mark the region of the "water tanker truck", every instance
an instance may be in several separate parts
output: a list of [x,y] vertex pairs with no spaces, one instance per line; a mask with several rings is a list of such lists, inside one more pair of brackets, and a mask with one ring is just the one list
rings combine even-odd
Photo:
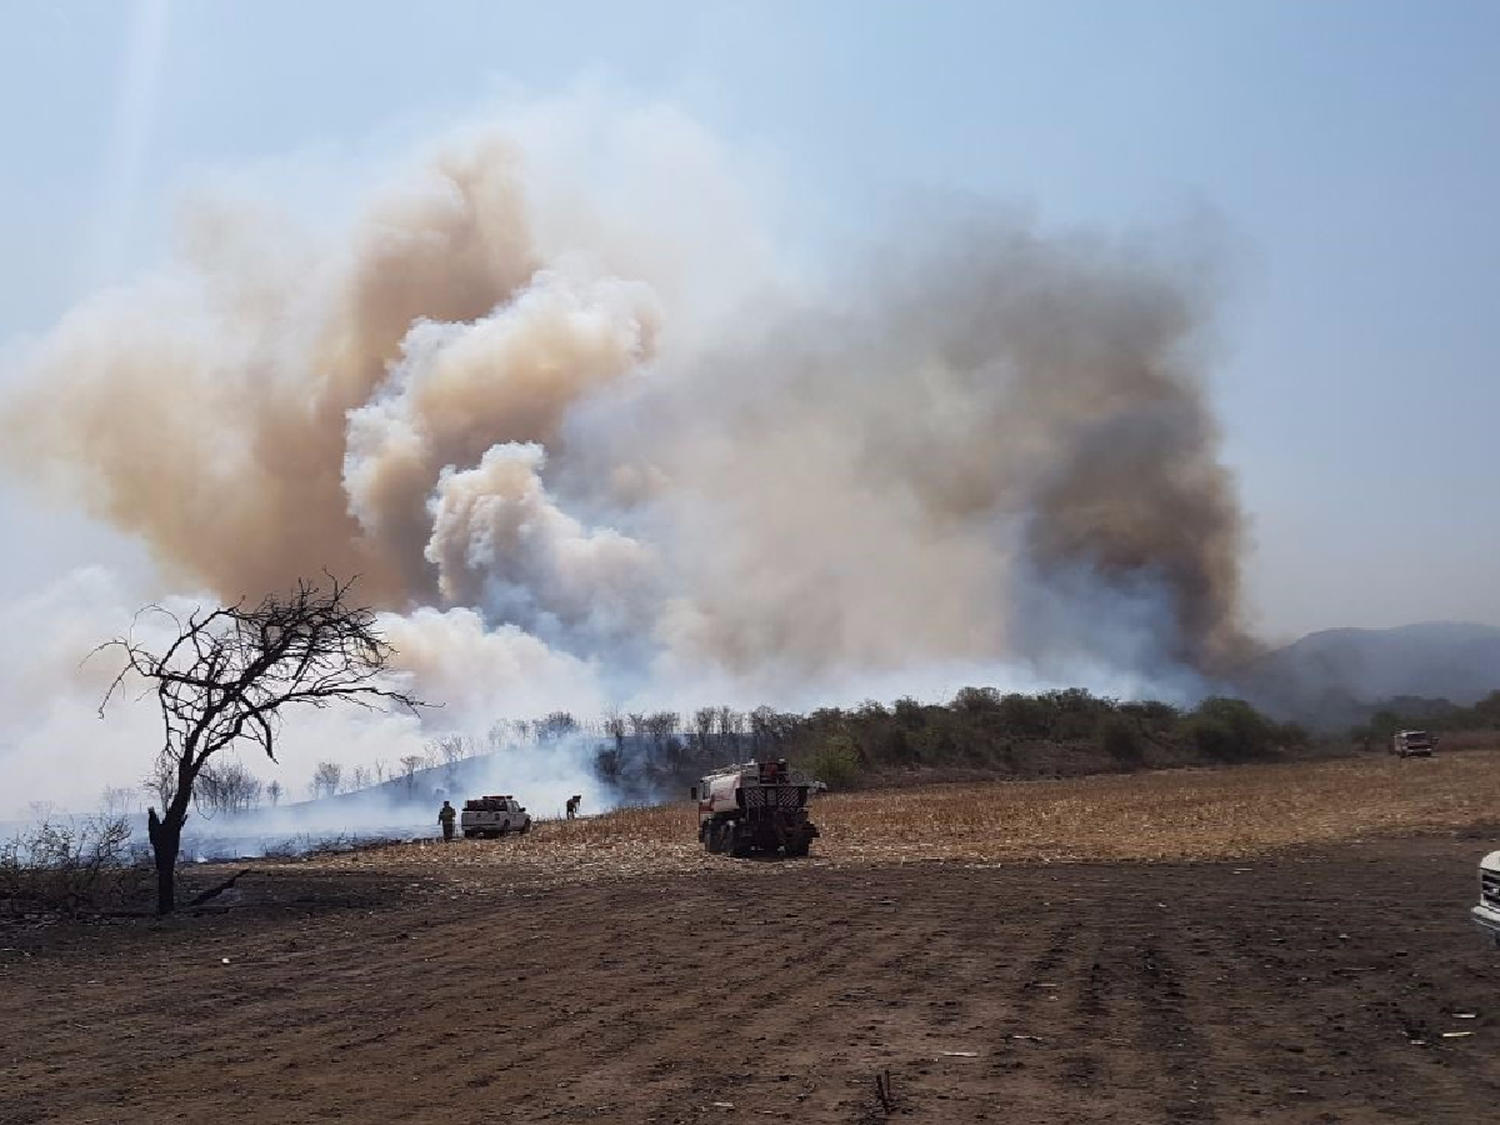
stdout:
[[803,772],[789,768],[785,759],[735,764],[706,775],[692,793],[698,804],[700,839],[710,853],[747,856],[755,852],[769,853],[781,850],[788,857],[806,856],[818,830],[808,817],[807,805],[811,793],[820,786]]

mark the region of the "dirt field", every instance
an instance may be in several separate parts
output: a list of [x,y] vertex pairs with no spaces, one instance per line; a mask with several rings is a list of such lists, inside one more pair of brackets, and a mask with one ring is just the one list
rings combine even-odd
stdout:
[[[1500,960],[1467,924],[1476,858],[1500,837],[1475,810],[1445,817],[1444,836],[1404,836],[1412,822],[1388,816],[1361,842],[1265,851],[1249,859],[1090,862],[963,858],[928,859],[873,840],[839,839],[869,810],[830,803],[821,860],[755,863],[671,849],[662,875],[642,872],[616,821],[552,827],[530,839],[402,848],[326,861],[256,868],[217,909],[167,920],[0,928],[0,1122],[620,1121],[670,1123],[770,1118],[802,1122],[1230,1122],[1492,1121],[1500,1096]],[[1035,794],[1006,795],[1056,827],[1071,800],[1125,823],[1158,778]],[[1414,775],[1411,801],[1453,785],[1492,784],[1488,756]],[[1380,763],[1331,783],[1297,772],[1325,808],[1387,768]],[[1262,782],[1197,774],[1201,809],[1213,788]],[[637,814],[636,834],[679,815]],[[890,1073],[890,1110],[877,1098],[875,1076]],[[1329,813],[1310,829],[1320,841],[1338,818]]]

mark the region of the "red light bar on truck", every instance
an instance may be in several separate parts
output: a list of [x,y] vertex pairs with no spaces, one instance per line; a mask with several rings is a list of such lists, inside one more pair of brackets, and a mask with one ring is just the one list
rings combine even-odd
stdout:
[[787,765],[785,759],[762,762],[758,763],[759,780],[763,783],[775,783],[785,779],[787,771]]

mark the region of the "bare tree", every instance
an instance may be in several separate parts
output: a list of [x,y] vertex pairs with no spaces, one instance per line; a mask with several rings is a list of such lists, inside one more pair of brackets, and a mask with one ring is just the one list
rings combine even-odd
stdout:
[[266,785],[266,795],[272,807],[276,807],[283,794],[283,788],[279,780],[274,779]]
[[269,596],[254,606],[238,603],[210,611],[196,609],[184,619],[157,605],[138,613],[163,619],[177,634],[158,654],[136,639],[135,631],[101,645],[97,651],[119,651],[125,660],[100,705],[101,716],[116,692],[124,692],[132,676],[146,680],[155,696],[165,725],[156,775],[167,780],[157,791],[164,808],[148,810],[148,833],[155,857],[158,913],[166,914],[175,908],[175,869],[195,784],[212,756],[243,741],[258,747],[275,761],[275,742],[285,710],[298,704],[322,708],[341,701],[371,708],[381,699],[414,710],[422,703],[410,694],[378,685],[394,651],[376,628],[374,610],[350,602],[351,585],[331,578],[327,589],[302,581],[286,596]]
[[359,791],[369,788],[373,782],[370,768],[360,765],[353,768],[350,784],[350,791]]
[[107,787],[102,791],[100,803],[103,815],[107,818],[115,818],[126,817],[135,812],[138,806],[138,798],[134,789],[126,787]]
[[463,736],[454,734],[441,737],[436,740],[438,750],[444,765],[450,767],[469,756],[467,741]]
[[505,719],[498,719],[491,725],[486,738],[488,749],[488,753],[493,754],[497,753],[504,749],[510,740],[510,725]]
[[202,811],[232,814],[246,811],[258,804],[264,786],[243,764],[236,761],[206,763],[199,775],[194,795],[196,804]]
[[665,711],[650,713],[646,720],[646,728],[652,739],[653,749],[660,755],[668,740],[680,725],[680,717],[677,712]]
[[406,784],[408,794],[415,792],[415,772],[424,765],[424,756],[415,754],[411,754],[400,757],[399,762],[402,767],[402,778]]
[[176,787],[176,770],[172,759],[163,750],[153,765],[152,771],[141,783],[143,789],[156,798],[157,807],[165,808],[171,803]]
[[341,786],[343,771],[342,766],[336,762],[324,760],[316,763],[309,787],[311,796],[316,799],[321,796],[332,797],[338,793]]
[[460,734],[449,734],[436,740],[438,752],[441,756],[444,768],[444,786],[450,790],[456,789],[459,783],[459,763],[472,756],[472,742]]
[[717,716],[717,710],[712,707],[704,707],[695,711],[693,716],[695,725],[696,743],[696,749],[700,756],[707,757],[709,753],[709,747]]
[[744,731],[745,717],[744,713],[727,706],[718,707],[719,722],[719,732],[722,740],[732,743],[735,753],[739,750],[740,738]]
[[531,726],[537,741],[544,742],[557,740],[577,731],[580,726],[573,715],[566,711],[554,711],[543,717],[532,721]]
[[752,750],[758,755],[778,743],[778,715],[770,706],[762,705],[750,712],[749,717]]

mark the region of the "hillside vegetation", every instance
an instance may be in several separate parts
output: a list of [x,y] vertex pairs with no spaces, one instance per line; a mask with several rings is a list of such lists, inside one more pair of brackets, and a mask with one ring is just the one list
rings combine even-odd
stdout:
[[1385,742],[1397,730],[1417,728],[1441,732],[1485,732],[1500,731],[1500,691],[1490,693],[1472,706],[1460,707],[1445,700],[1414,697],[1400,697],[1386,701],[1368,722],[1351,729],[1351,739],[1366,745]]
[[1035,694],[1003,694],[991,688],[964,688],[947,704],[926,704],[907,698],[888,706],[872,701],[851,709],[825,708],[802,715],[761,708],[744,715],[722,707],[697,711],[687,732],[679,734],[676,714],[629,734],[619,727],[596,756],[599,777],[630,799],[644,800],[685,790],[704,771],[731,761],[770,756],[789,758],[837,789],[890,784],[910,775],[1054,777],[1176,766],[1240,763],[1311,754],[1316,746],[1304,728],[1272,720],[1243,700],[1214,697],[1187,711],[1159,701],[1120,702],[1075,688]]

